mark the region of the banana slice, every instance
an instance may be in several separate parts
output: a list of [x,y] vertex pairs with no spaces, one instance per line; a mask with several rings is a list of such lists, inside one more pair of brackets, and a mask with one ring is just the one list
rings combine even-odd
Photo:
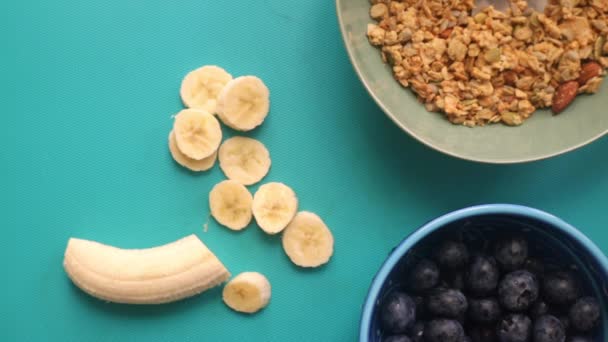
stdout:
[[255,139],[243,137],[234,137],[225,140],[219,149],[219,157],[220,167],[228,179],[237,181],[245,185],[251,185],[257,183],[268,173],[271,163],[269,152],[263,144]]
[[315,214],[310,212],[302,211],[297,214],[284,231],[282,239],[282,243],[284,250],[293,263],[302,267],[317,267],[328,262],[333,253],[333,248],[334,240],[331,232],[322,220]]
[[269,111],[269,91],[263,81],[254,76],[242,76],[232,80],[223,88],[218,97],[217,110],[218,115],[223,122],[228,126],[236,130],[245,131],[249,131],[262,124]]
[[209,202],[212,216],[221,224],[233,230],[242,230],[249,224],[252,218],[252,196],[245,186],[235,181],[229,180],[225,180],[215,185],[209,195]]
[[286,227],[296,214],[298,206],[298,200],[294,191],[284,183],[272,182],[260,186],[254,196],[253,200],[252,211],[257,223],[263,231],[269,234],[276,234],[280,232]]
[[232,279],[223,289],[223,299],[226,305],[238,312],[250,313],[254,313],[267,306],[271,297],[271,285],[265,276],[257,272],[244,272]]
[[190,109],[186,109],[179,112],[175,117],[173,129],[175,135],[177,146],[183,154],[192,159],[201,160],[212,155],[218,148],[222,139],[222,133],[220,125],[216,118],[212,115],[205,111]]
[[134,304],[157,304],[171,302],[195,295],[229,280],[230,273],[213,253],[193,234],[174,242],[162,246],[146,249],[122,249],[87,240],[73,238],[69,239],[65,253],[63,265],[67,274],[74,284],[90,295],[110,302]]
[[180,90],[180,94],[183,104],[189,108],[205,110],[210,113],[215,113],[217,104],[218,95],[227,83],[232,80],[232,76],[222,68],[214,65],[210,65],[199,68],[188,73],[183,79]]
[[169,148],[172,156],[175,161],[182,166],[196,172],[201,171],[206,171],[213,167],[217,158],[217,151],[210,156],[200,160],[195,160],[190,158],[186,156],[178,149],[174,133],[172,129],[169,136]]

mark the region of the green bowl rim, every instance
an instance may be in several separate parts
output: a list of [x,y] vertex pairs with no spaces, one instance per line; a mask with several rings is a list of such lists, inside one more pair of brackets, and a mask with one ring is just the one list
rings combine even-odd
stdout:
[[534,157],[506,160],[497,160],[478,158],[443,149],[426,140],[412,131],[405,125],[398,120],[384,105],[380,100],[372,88],[363,77],[360,67],[354,56],[350,43],[349,45],[341,10],[340,9],[342,0],[336,0],[336,11],[342,38],[344,44],[350,61],[359,79],[362,83],[369,94],[386,115],[400,128],[414,138],[426,146],[450,156],[461,159],[475,162],[491,164],[511,164],[531,162],[546,159],[564,154],[573,151],[589,144],[599,139],[608,134],[608,127],[602,132],[580,143],[556,152]]

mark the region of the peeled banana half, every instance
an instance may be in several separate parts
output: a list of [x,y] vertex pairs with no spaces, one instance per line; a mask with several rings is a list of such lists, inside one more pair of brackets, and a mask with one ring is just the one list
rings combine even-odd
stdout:
[[171,302],[195,295],[226,282],[231,275],[215,255],[194,235],[191,235],[163,246],[145,249],[122,249],[92,241],[74,238],[69,239],[64,258],[64,267],[67,274],[74,284],[85,292],[100,299],[112,302],[134,304],[158,304]]

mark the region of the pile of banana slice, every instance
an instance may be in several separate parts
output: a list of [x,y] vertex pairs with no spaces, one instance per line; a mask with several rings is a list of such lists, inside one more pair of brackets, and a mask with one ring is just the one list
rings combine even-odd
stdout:
[[[176,163],[194,172],[211,170],[218,158],[220,167],[228,179],[215,185],[208,196],[211,214],[218,223],[232,230],[244,230],[254,218],[263,232],[273,235],[283,232],[282,245],[286,254],[293,263],[301,267],[318,267],[328,262],[333,253],[334,238],[330,230],[318,215],[305,211],[298,212],[298,199],[294,191],[284,183],[272,182],[261,185],[253,196],[246,187],[258,183],[268,174],[271,165],[270,152],[260,141],[238,135],[222,142],[222,128],[216,116],[227,126],[238,131],[250,131],[263,123],[270,109],[269,91],[263,81],[254,76],[234,77],[218,66],[203,66],[187,74],[181,84],[180,95],[185,108],[176,115],[169,137],[169,150]],[[194,234],[166,245],[147,249],[122,249],[91,241],[73,238],[69,240],[64,259],[64,268],[74,284],[92,296],[112,302],[135,304],[155,304],[171,302],[195,295],[225,282],[230,278],[230,273],[215,255]],[[223,288],[223,299],[227,306],[239,312],[254,313],[268,305],[271,295],[271,287],[267,278],[258,272],[244,272],[235,277]]]

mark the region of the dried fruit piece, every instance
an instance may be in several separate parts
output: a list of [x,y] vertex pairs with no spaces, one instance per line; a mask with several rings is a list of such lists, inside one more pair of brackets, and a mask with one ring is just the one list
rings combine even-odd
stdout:
[[558,114],[562,112],[574,99],[576,97],[579,86],[579,83],[576,81],[569,81],[560,85],[557,89],[554,95],[552,107],[553,114]]
[[595,77],[600,75],[602,71],[602,66],[595,62],[589,62],[581,66],[581,68],[580,75],[578,79],[578,83],[582,86],[586,84],[589,80]]

